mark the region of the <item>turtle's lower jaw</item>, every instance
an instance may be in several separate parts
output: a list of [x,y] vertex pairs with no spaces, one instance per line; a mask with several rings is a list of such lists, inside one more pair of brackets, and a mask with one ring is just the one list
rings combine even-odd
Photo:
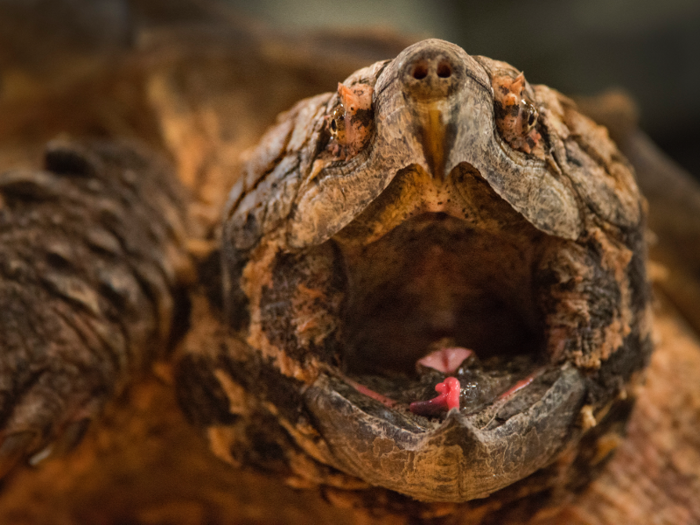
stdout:
[[305,393],[306,406],[313,413],[315,425],[338,461],[338,467],[363,479],[371,484],[391,489],[422,501],[460,502],[484,497],[525,477],[550,463],[573,437],[574,427],[586,390],[582,375],[570,366],[546,374],[548,378],[535,395],[502,400],[480,413],[469,415],[454,408],[443,419],[421,424],[400,409],[383,407],[379,402],[365,398],[346,382],[324,374]]

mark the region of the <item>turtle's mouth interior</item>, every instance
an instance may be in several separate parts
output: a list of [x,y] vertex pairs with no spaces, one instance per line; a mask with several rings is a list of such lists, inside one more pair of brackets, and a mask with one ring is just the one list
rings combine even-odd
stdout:
[[[347,278],[346,300],[342,318],[341,370],[364,394],[380,393],[376,398],[386,405],[407,407],[412,401],[424,401],[435,397],[435,386],[449,376],[458,377],[461,387],[461,408],[464,413],[473,413],[512,393],[515,385],[529,383],[531,378],[543,376],[550,361],[546,350],[548,334],[539,305],[547,287],[539,282],[537,268],[550,237],[537,230],[507,204],[481,179],[471,171],[460,187],[473,186],[458,206],[446,206],[447,211],[426,211],[423,205],[412,213],[403,213],[404,220],[379,236],[368,224],[380,224],[387,208],[404,206],[397,179],[359,219],[360,228],[351,224],[332,239],[342,254]],[[418,361],[433,352],[449,348],[470,350],[470,357],[454,370],[440,370],[418,365]],[[363,241],[363,232],[372,231]]]
[[408,220],[377,241],[367,246],[359,253],[346,257],[350,290],[344,326],[346,346],[344,362],[347,372],[354,374],[412,375],[416,374],[416,362],[437,345],[443,344],[470,349],[482,360],[509,359],[518,355],[535,355],[542,346],[543,329],[537,316],[531,279],[532,272],[533,246],[519,246],[514,241],[471,228],[465,221],[440,213],[427,213]]

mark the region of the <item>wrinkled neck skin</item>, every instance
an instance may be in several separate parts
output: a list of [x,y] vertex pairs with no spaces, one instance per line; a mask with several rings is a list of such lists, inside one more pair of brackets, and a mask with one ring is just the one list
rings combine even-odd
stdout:
[[[579,114],[571,101],[545,86],[530,86],[519,72],[505,63],[467,55],[461,48],[440,40],[426,40],[404,50],[397,58],[362,69],[344,81],[338,92],[359,86],[373,98],[363,122],[344,121],[344,126],[361,125],[363,132],[342,143],[328,129],[342,102],[339,94],[326,94],[302,101],[282,116],[252,153],[237,186],[232,190],[225,219],[223,261],[228,319],[237,341],[220,358],[230,364],[230,381],[246,392],[247,406],[240,414],[247,423],[225,433],[229,449],[246,449],[252,429],[262,421],[276,420],[285,438],[276,438],[292,478],[339,487],[379,486],[424,502],[460,502],[547,490],[551,484],[590,478],[606,456],[597,440],[622,431],[651,351],[648,284],[646,280],[643,203],[629,166],[603,129]],[[449,379],[460,387],[459,406],[420,412]],[[470,356],[447,370],[424,365],[447,355]]]

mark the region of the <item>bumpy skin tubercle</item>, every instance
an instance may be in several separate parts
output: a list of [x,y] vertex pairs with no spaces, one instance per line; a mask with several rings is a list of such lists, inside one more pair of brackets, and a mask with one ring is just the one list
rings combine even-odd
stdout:
[[354,156],[362,149],[369,139],[372,131],[372,117],[371,113],[372,89],[369,85],[357,84],[350,89],[339,82],[338,86],[339,104],[333,111],[328,120],[328,125],[331,136],[331,143],[328,148],[337,156],[345,158]]
[[538,113],[532,102],[527,99],[524,93],[525,78],[522,72],[515,79],[511,78],[507,75],[493,78],[496,121],[500,133],[511,147],[529,154],[533,153],[539,157],[544,159],[544,153],[542,143],[542,138],[536,128]]
[[[223,230],[224,300],[233,337],[206,358],[192,357],[199,370],[217,369],[199,376],[216,399],[229,399],[235,422],[225,412],[206,421],[211,441],[222,457],[236,464],[261,457],[247,452],[257,436],[278,453],[276,467],[300,484],[358,488],[363,482],[395,491],[425,502],[462,502],[499,493],[506,499],[524,491],[548,490],[553,483],[580,484],[600,435],[621,432],[633,402],[632,384],[639,380],[651,352],[648,285],[645,272],[644,205],[629,166],[603,129],[581,115],[567,98],[544,86],[531,86],[511,66],[482,57],[470,57],[458,46],[430,39],[405,49],[397,58],[362,69],[342,82],[347,90],[359,85],[371,89],[371,132],[349,153],[341,154],[329,126],[343,94],[325,94],[299,102],[260,141],[230,197]],[[450,347],[470,348],[476,354],[453,371],[461,387],[459,408],[435,416],[410,413],[410,402],[429,400],[446,374],[428,366],[415,373],[415,363],[429,354],[432,343],[446,337]],[[519,114],[505,122],[503,109],[510,106],[514,95]],[[497,94],[507,77],[507,93]],[[536,118],[522,118],[532,107]],[[194,400],[188,411],[198,413]]]

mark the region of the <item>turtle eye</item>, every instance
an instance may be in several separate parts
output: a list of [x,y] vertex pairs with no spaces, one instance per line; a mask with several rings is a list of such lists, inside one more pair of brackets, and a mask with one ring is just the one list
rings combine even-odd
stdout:
[[527,133],[535,127],[537,120],[538,116],[538,112],[534,105],[522,99],[521,104],[521,110],[523,117],[524,128],[524,132]]
[[344,106],[340,105],[335,108],[331,114],[331,118],[329,122],[329,128],[332,138],[341,144],[345,139],[345,111]]

